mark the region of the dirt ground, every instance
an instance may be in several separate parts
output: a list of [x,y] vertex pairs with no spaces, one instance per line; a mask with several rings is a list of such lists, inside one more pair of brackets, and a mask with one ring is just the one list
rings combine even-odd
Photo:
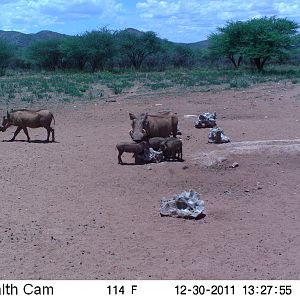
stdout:
[[[138,95],[131,93],[113,98],[108,102],[101,101],[87,104],[72,103],[54,107],[56,123],[55,127],[57,143],[40,143],[46,136],[46,129],[28,129],[33,143],[25,143],[25,136],[22,131],[15,142],[0,142],[0,193],[1,203],[0,226],[0,279],[300,279],[300,181],[300,84],[275,83],[242,90],[229,90],[210,92],[181,92]],[[118,165],[115,145],[121,141],[129,141],[130,122],[128,113],[156,112],[170,109],[178,113],[180,128],[182,132],[184,162],[165,162],[157,164],[135,165],[131,154],[124,154],[123,159],[128,165]],[[200,193],[205,203],[205,218],[198,220],[189,220],[159,216],[160,199],[191,189]],[[217,123],[231,139],[232,143],[216,145],[207,143],[209,129],[194,129],[195,118],[184,115],[198,115],[204,111],[217,112]],[[9,128],[0,138],[6,140],[11,138],[15,128]],[[229,168],[235,161],[240,165],[235,168]]]

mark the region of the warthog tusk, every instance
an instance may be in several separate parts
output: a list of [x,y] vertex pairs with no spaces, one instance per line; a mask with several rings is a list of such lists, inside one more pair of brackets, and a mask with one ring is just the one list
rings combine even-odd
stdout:
[[142,129],[142,133],[145,133],[146,135],[146,130],[144,129]]

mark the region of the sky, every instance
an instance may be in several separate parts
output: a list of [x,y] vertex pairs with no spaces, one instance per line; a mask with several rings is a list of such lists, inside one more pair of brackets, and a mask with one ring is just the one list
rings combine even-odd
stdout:
[[161,38],[176,42],[195,42],[207,39],[208,35],[217,31],[217,27],[222,27],[229,21],[243,21],[254,18],[275,16],[292,20],[300,24],[300,0],[294,0],[260,0],[256,1],[250,0],[246,1],[226,0],[166,0],[162,1],[156,0],[68,0],[0,0],[0,30],[11,31],[19,31],[25,33],[34,33],[44,30],[49,30],[72,35],[80,34],[86,31],[96,30],[106,26],[110,29],[117,30],[128,28],[133,28],[143,31],[154,31]]

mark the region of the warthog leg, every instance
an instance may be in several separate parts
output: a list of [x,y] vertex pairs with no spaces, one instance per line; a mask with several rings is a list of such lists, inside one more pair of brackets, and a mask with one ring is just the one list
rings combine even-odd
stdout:
[[51,126],[50,129],[52,133],[52,142],[55,142],[55,139],[54,130]]
[[51,127],[45,127],[47,131],[47,137],[46,142],[49,142],[50,132],[52,133],[52,142],[56,141],[55,140],[54,133],[54,129]]
[[8,141],[14,141],[19,132],[22,130],[22,127],[17,127],[17,128],[11,140]]
[[30,139],[27,128],[25,127],[24,126],[23,130],[27,137],[27,141],[30,142]]
[[121,155],[124,153],[120,151],[119,150],[118,158],[118,162],[119,164],[123,164],[121,157]]

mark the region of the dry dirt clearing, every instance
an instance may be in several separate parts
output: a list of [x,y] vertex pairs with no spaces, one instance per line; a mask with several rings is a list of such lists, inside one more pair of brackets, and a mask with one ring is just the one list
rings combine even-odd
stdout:
[[[115,102],[80,103],[57,106],[54,110],[56,121],[56,143],[45,144],[38,141],[46,138],[46,129],[29,129],[29,134],[34,142],[28,144],[22,131],[15,142],[0,142],[1,181],[0,250],[0,279],[300,279],[300,181],[300,85],[281,84],[261,85],[244,90],[228,90],[217,92],[184,92],[168,94],[137,95],[131,94],[114,98]],[[184,162],[168,162],[144,165],[118,165],[115,145],[121,141],[131,141],[129,136],[130,122],[128,113],[155,112],[168,109],[177,112],[182,133]],[[160,199],[191,189],[199,192],[204,199],[206,218],[199,220],[187,220],[159,216]],[[193,117],[187,118],[183,115],[199,114],[206,111],[217,112],[218,124],[231,139],[232,143],[217,145],[207,143],[208,129],[195,129]],[[0,136],[1,140],[11,138],[15,128],[11,128]],[[124,162],[134,163],[130,154],[124,154]],[[237,168],[230,168],[233,162],[240,164]]]

